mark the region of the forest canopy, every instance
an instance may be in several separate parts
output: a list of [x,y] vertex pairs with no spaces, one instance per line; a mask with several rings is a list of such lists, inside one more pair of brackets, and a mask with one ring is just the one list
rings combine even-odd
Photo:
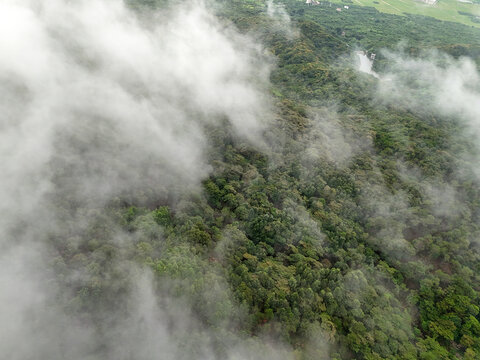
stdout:
[[59,0],[41,6],[32,0],[19,4],[9,0],[0,6],[0,52],[8,55],[1,61],[0,152],[5,171],[1,183],[1,245],[0,350],[9,359],[370,359],[480,359],[480,151],[480,29],[417,15],[391,15],[353,3],[308,5],[298,0],[244,0],[180,3],[164,0],[82,1],[77,4]]

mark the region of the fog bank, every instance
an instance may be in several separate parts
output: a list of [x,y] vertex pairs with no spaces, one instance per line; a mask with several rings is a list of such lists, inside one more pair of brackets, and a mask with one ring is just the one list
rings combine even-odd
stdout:
[[[231,129],[233,137],[257,147],[263,145],[262,135],[270,110],[266,92],[270,66],[261,47],[235,31],[230,25],[219,22],[201,1],[153,15],[149,21],[142,20],[119,0],[97,1],[91,0],[69,1],[5,0],[0,3],[0,157],[4,169],[0,184],[1,275],[0,316],[0,352],[7,359],[190,359],[213,359],[212,336],[190,313],[189,304],[166,306],[171,300],[155,287],[150,272],[127,261],[121,249],[103,269],[88,268],[81,255],[70,260],[76,267],[66,270],[62,257],[78,245],[76,238],[101,217],[99,210],[112,200],[147,202],[150,197],[167,198],[196,188],[209,173],[207,127],[223,126]],[[98,301],[98,308],[76,313],[77,304],[69,302],[78,285],[103,281],[110,285],[106,295],[108,307]],[[266,351],[248,352],[249,347],[239,346],[243,339],[232,339],[229,359],[266,358]],[[113,229],[105,244],[129,245],[129,235],[106,221]],[[183,343],[182,333],[199,338],[194,351]],[[62,243],[61,257],[52,246],[52,242]],[[156,233],[160,241],[162,232],[160,227]]]

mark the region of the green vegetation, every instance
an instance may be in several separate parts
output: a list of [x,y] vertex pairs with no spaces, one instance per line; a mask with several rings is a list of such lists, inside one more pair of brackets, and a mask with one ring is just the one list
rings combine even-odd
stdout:
[[[351,48],[359,48],[365,50],[377,52],[382,48],[394,48],[401,42],[406,42],[407,46],[411,46],[410,52],[428,48],[438,48],[455,56],[466,55],[478,59],[480,44],[478,29],[455,23],[445,22],[429,17],[414,15],[399,16],[381,13],[374,8],[352,7],[347,11],[337,12],[334,7],[313,6],[309,7],[302,3],[293,0],[287,0],[286,4],[294,19],[301,21],[310,20],[325,28],[340,41],[347,42]],[[314,37],[307,33],[306,37]]]
[[[347,12],[351,9],[360,6],[374,7],[379,11],[383,13],[399,15],[417,15],[429,17],[448,22],[455,22],[470,26],[479,27],[480,5],[478,2],[467,0],[463,1],[455,0],[438,0],[435,4],[431,5],[418,0],[344,0],[340,1],[336,0],[331,2],[322,2],[315,6],[324,7],[330,7],[330,3],[333,8],[341,7],[343,12]],[[344,4],[350,7],[348,9],[343,9]]]
[[[429,113],[419,114],[402,107],[375,104],[376,79],[356,72],[347,63],[353,49],[378,50],[384,47],[395,48],[400,40],[407,40],[407,51],[414,56],[426,47],[439,49],[454,56],[469,55],[480,60],[480,30],[414,15],[402,16],[383,14],[371,8],[354,6],[340,14],[333,8],[317,6],[307,7],[301,2],[287,0],[286,7],[301,34],[291,40],[273,26],[262,1],[233,0],[218,11],[221,18],[234,23],[243,33],[255,34],[277,61],[271,77],[275,115],[265,137],[272,139],[271,149],[266,153],[231,138],[228,127],[209,132],[215,148],[209,160],[215,171],[202,183],[202,195],[184,194],[180,199],[154,198],[147,207],[133,195],[90,214],[88,232],[70,235],[82,238],[77,249],[58,239],[51,239],[58,252],[54,267],[61,276],[86,268],[91,280],[86,283],[68,284],[73,289],[68,304],[71,312],[106,311],[107,304],[123,292],[104,273],[122,277],[122,269],[108,270],[110,261],[120,255],[152,270],[159,286],[172,279],[178,281],[169,289],[171,296],[187,297],[204,325],[213,329],[229,319],[237,320],[227,331],[248,336],[267,335],[289,344],[296,359],[480,359],[480,255],[477,244],[480,232],[480,185],[474,175],[453,171],[472,147],[457,121]],[[450,216],[435,211],[434,199],[425,192],[425,184],[443,184],[456,190],[461,210]],[[327,147],[321,120],[329,119],[344,133],[334,149]],[[121,245],[113,241],[116,226],[133,235],[137,242]],[[399,164],[422,175],[406,177]],[[418,9],[404,1],[398,11]],[[215,333],[217,345],[230,335]],[[220,344],[215,350],[219,359],[226,353]],[[378,67],[386,66],[386,60],[379,57]],[[448,8],[438,7],[438,18]],[[387,9],[384,0],[377,7]],[[330,155],[337,149],[341,156]],[[348,144],[353,150],[346,155]]]
[[480,26],[476,17],[480,15],[480,5],[474,2],[453,0],[439,0],[433,5],[429,5],[420,1],[412,0],[382,0],[378,1],[370,0],[353,0],[353,4],[357,5],[374,7],[380,11],[386,13],[401,15],[405,14],[413,14],[433,17],[440,20],[447,21],[456,22],[472,26]]

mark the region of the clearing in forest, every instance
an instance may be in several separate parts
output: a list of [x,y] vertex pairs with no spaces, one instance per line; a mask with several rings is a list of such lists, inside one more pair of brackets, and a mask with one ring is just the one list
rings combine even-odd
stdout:
[[387,0],[351,0],[355,4],[365,6],[372,6],[382,12],[396,14],[408,13],[409,14],[416,14],[433,17],[441,20],[457,22],[467,25],[480,27],[480,4],[474,0]]

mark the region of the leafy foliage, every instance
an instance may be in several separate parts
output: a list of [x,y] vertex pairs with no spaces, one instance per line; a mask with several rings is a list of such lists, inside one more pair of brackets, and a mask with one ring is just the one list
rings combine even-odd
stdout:
[[[453,171],[470,146],[455,121],[410,112],[401,106],[385,106],[374,103],[375,80],[352,70],[346,59],[355,46],[370,50],[396,46],[399,40],[407,39],[410,53],[417,54],[428,44],[456,56],[470,55],[479,61],[480,32],[476,29],[422,17],[381,14],[371,8],[353,7],[339,16],[333,7],[310,7],[293,0],[284,2],[301,34],[291,39],[274,27],[262,1],[230,1],[218,13],[246,33],[255,33],[278,62],[271,76],[274,107],[277,114],[265,138],[284,139],[283,145],[273,144],[268,155],[247,144],[232,141],[228,128],[211,133],[213,175],[203,182],[203,196],[187,194],[177,200],[153,199],[148,203],[163,205],[146,207],[130,201],[116,203],[91,215],[86,233],[71,235],[82,237],[78,249],[63,239],[51,239],[58,253],[53,265],[59,275],[84,269],[90,281],[71,285],[68,305],[71,312],[106,311],[107,304],[126,290],[111,278],[128,277],[123,268],[109,268],[117,256],[152,269],[160,289],[173,281],[168,290],[172,296],[188,298],[202,322],[211,327],[230,321],[229,331],[252,335],[267,334],[291,344],[298,359],[328,358],[345,359],[425,359],[476,358],[480,356],[479,278],[480,258],[477,247],[480,188],[475,178]],[[340,164],[326,154],[326,149],[311,155],[312,144],[316,144],[314,114],[322,114],[334,106],[339,128],[363,144]],[[436,212],[420,180],[403,176],[399,162],[408,169],[418,170],[429,182],[447,184],[457,191],[463,210],[451,217]],[[121,245],[114,240],[116,227],[134,235],[135,242]],[[308,340],[315,334],[321,334],[323,351]],[[159,2],[149,1],[148,6],[159,6]],[[379,68],[387,60],[379,58]]]

